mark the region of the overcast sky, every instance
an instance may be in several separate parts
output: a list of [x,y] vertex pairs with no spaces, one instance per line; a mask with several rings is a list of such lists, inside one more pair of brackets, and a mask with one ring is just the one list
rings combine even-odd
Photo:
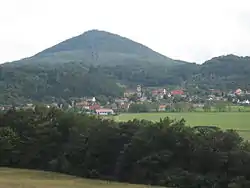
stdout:
[[34,54],[64,40],[80,34],[91,29],[97,29],[112,32],[124,36],[141,43],[171,58],[178,59],[200,63],[214,56],[229,54],[234,54],[243,56],[250,55],[250,2],[247,0],[0,0],[0,63],[20,59]]

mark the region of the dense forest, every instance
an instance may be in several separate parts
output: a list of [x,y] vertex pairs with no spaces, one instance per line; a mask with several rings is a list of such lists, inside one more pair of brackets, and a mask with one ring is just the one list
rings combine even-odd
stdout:
[[250,88],[250,57],[240,57],[232,55],[223,56],[214,58],[208,61],[201,65],[193,63],[187,63],[169,66],[167,67],[156,65],[146,65],[144,64],[132,66],[120,65],[115,66],[103,67],[103,69],[107,74],[114,75],[114,77],[127,83],[139,83],[145,86],[155,86],[174,85],[179,86],[183,85],[185,86],[189,85],[198,86],[202,88],[210,89],[213,88],[229,90],[239,88],[237,87],[248,89]]
[[199,127],[193,128],[186,126],[184,120],[177,121],[166,118],[158,122],[152,122],[144,120],[136,120],[125,122],[115,122],[111,120],[103,120],[97,117],[84,115],[61,111],[57,109],[48,109],[38,105],[34,110],[17,111],[13,109],[3,114],[0,114],[0,165],[6,167],[35,169],[59,172],[84,177],[142,184],[148,184],[184,188],[237,188],[250,187],[250,144],[242,140],[236,132],[232,130],[224,131],[214,127]]
[[230,55],[228,56],[215,58],[208,61],[201,65],[194,64],[190,63],[165,67],[159,65],[145,64],[135,64],[130,66],[126,65],[106,66],[92,66],[86,67],[85,64],[79,62],[53,65],[43,64],[20,65],[11,63],[0,67],[0,103],[13,103],[27,101],[28,99],[40,101],[52,101],[53,98],[60,99],[60,98],[67,99],[70,97],[93,96],[100,95],[115,97],[116,96],[122,96],[124,89],[121,84],[129,87],[133,87],[138,84],[148,87],[152,86],[177,87],[194,88],[198,86],[201,90],[216,89],[220,89],[225,91],[234,90],[238,88],[246,89],[250,89],[250,57],[239,57]]
[[143,45],[126,38],[117,35],[102,31],[93,30],[76,37],[67,40],[43,51],[34,56],[19,61],[2,64],[0,66],[0,103],[22,103],[29,100],[42,101],[50,101],[61,98],[66,100],[70,97],[101,95],[114,97],[122,95],[123,89],[121,85],[131,87],[140,84],[146,87],[153,86],[196,88],[203,90],[211,89],[232,90],[239,88],[246,89],[250,89],[250,57],[240,57],[232,55],[223,56],[214,58],[200,65],[171,59],[160,54]]
[[114,97],[122,95],[124,89],[117,85],[116,81],[108,76],[91,67],[88,69],[82,67],[81,63],[71,63],[69,64],[62,64],[59,66],[54,67],[49,65],[48,66],[40,65],[35,65],[23,66],[15,65],[15,68],[11,67],[2,67],[0,70],[0,104],[2,103],[15,104],[29,101],[27,99],[43,102],[50,102],[54,100],[67,99],[71,97],[94,96],[104,94],[102,95]]

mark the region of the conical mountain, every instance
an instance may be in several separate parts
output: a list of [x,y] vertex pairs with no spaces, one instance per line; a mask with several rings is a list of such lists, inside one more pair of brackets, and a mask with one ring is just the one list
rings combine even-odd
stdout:
[[231,55],[214,58],[206,62],[202,65],[193,64],[175,60],[166,57],[141,44],[118,35],[103,31],[91,30],[80,35],[64,41],[41,52],[31,57],[15,62],[0,65],[0,102],[9,104],[16,102],[22,103],[30,100],[41,101],[59,101],[62,99],[68,99],[72,97],[95,96],[100,96],[113,97],[122,96],[124,90],[123,85],[130,88],[140,84],[144,87],[185,87],[190,88],[198,86],[204,90],[199,93],[207,92],[210,89],[232,90],[239,88],[250,90],[250,57],[240,57]]
[[31,57],[21,61],[37,63],[58,63],[77,62],[81,62],[87,65],[91,64],[96,65],[103,65],[101,66],[110,65],[138,64],[144,63],[163,64],[168,65],[174,63],[180,63],[177,61],[175,61],[156,52],[149,48],[148,47],[124,37],[104,31],[94,30],[90,30],[78,36],[69,39],[64,41],[41,52],[32,57]]

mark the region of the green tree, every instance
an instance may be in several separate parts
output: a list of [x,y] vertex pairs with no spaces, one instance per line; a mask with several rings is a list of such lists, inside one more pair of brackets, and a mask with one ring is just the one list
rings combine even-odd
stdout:
[[136,102],[138,98],[137,95],[138,94],[134,94],[129,97],[129,101]]
[[26,168],[59,172],[89,178],[93,178],[142,184],[148,184],[170,187],[192,188],[197,187],[209,188],[214,187],[222,188],[231,187],[248,187],[250,179],[250,144],[242,139],[235,130],[224,131],[217,127],[190,127],[185,125],[185,120],[173,120],[169,118],[164,118],[157,122],[136,119],[125,122],[119,122],[90,115],[80,114],[53,109],[38,108],[40,109],[18,110],[12,109],[0,115],[0,164],[5,167]]
[[215,109],[216,107],[217,112],[225,112],[226,110],[227,104],[223,101],[219,101],[221,102],[217,102],[215,105]]
[[211,109],[212,107],[210,103],[205,103],[203,107],[203,110],[206,112],[211,112]]
[[149,106],[146,104],[132,103],[134,104],[131,104],[128,110],[129,112],[134,113],[149,112],[150,110]]

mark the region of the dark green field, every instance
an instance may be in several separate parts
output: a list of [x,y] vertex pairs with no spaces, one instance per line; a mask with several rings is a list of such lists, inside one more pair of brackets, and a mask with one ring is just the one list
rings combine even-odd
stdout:
[[193,112],[191,113],[139,113],[137,114],[133,113],[122,114],[116,117],[115,116],[115,120],[120,121],[125,121],[130,120],[135,118],[138,119],[144,119],[148,120],[157,121],[161,119],[159,118],[169,117],[175,119],[179,119],[183,118],[186,120],[186,124],[192,126],[199,126],[214,125],[219,127],[223,129],[234,129],[238,131],[244,138],[249,139],[250,139],[250,112],[229,112],[213,113]]

